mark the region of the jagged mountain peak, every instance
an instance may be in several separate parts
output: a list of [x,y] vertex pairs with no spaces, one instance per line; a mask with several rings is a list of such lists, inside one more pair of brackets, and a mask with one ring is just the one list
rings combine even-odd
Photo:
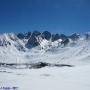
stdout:
[[[15,34],[13,33],[5,33],[2,35],[0,35],[0,46],[6,46],[10,45],[8,46],[12,45],[16,47],[17,48],[18,46],[18,50],[23,51],[23,50],[27,49],[30,49],[34,47],[39,46],[42,48],[53,47],[65,46],[71,43],[71,45],[73,45],[77,44],[77,40],[78,40],[83,37],[80,36],[80,34],[75,33],[69,36],[62,34],[57,34],[59,33],[53,34],[47,31],[41,32],[40,32],[36,30],[32,32],[22,33]],[[88,40],[90,36],[90,32],[89,32],[85,34],[86,40],[88,37]],[[22,50],[20,49],[24,49]]]

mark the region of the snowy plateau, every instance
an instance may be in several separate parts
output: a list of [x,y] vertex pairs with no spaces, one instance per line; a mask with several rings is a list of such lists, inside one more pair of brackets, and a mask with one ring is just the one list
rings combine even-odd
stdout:
[[[67,36],[63,34],[53,34],[47,31],[42,32],[36,31],[32,32],[15,34],[11,33],[5,33],[1,35],[0,36],[0,90],[5,90],[1,88],[4,87],[17,87],[16,90],[90,90],[90,32],[85,33],[85,35],[79,36],[81,35],[75,33],[69,36]],[[10,90],[12,89],[7,89]]]

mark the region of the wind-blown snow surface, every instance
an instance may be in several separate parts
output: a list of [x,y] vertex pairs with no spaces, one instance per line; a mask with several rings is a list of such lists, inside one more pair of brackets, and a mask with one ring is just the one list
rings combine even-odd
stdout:
[[[0,87],[18,87],[17,90],[90,90],[90,43],[89,39],[88,41],[82,38],[78,39],[80,40],[76,42],[76,45],[72,45],[72,43],[69,43],[68,46],[64,47],[57,47],[58,45],[58,41],[54,42],[54,43],[46,41],[46,39],[43,43],[42,41],[41,46],[45,48],[41,50],[40,46],[38,47],[33,48],[29,50],[26,49],[24,44],[23,41],[12,36],[15,41],[14,41],[6,36],[8,35],[2,36],[4,39],[11,42],[11,46],[7,46],[7,47],[0,46],[0,62],[5,63],[29,63],[42,62],[53,63],[58,64],[56,63],[62,64],[66,64],[73,65],[73,67],[46,67],[39,69],[18,69],[12,68],[0,67]],[[24,47],[26,51],[24,52],[17,50],[17,48],[18,44]],[[48,47],[50,46],[48,44],[52,45],[52,47]]]
[[86,65],[88,66],[80,66],[74,67],[70,67],[54,68],[56,67],[50,68],[46,67],[41,69],[26,69],[28,70],[24,69],[20,70],[16,69],[18,70],[10,69],[0,69],[0,71],[4,71],[2,72],[0,72],[0,86],[7,87],[18,87],[18,89],[16,90],[90,90],[90,66]]

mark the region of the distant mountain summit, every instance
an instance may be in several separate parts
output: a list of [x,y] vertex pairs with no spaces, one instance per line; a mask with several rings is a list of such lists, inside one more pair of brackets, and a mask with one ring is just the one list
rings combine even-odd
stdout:
[[70,35],[72,36],[67,36],[63,34],[51,34],[50,32],[46,31],[42,32],[36,31],[32,32],[29,32],[24,34],[20,33],[17,35],[18,38],[22,40],[27,39],[27,43],[25,44],[26,48],[30,48],[29,49],[40,45],[40,43],[44,40],[46,40],[50,42],[54,42],[59,40],[60,38],[62,41],[60,43],[65,46],[69,43],[70,40],[69,39],[73,40],[71,41],[75,41],[79,39],[80,35],[75,33],[76,34]]

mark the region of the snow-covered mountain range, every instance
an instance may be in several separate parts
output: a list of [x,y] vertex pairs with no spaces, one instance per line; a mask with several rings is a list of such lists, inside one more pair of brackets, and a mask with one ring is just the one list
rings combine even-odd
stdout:
[[69,36],[62,34],[53,34],[47,31],[42,32],[36,31],[32,32],[24,33],[15,34],[11,33],[5,33],[2,35],[0,35],[0,63],[24,63],[41,62],[55,63],[72,64],[72,65],[79,64],[85,64],[90,62],[90,34],[89,32],[84,35],[85,36],[80,36],[80,35],[75,33]]
[[86,33],[85,35],[81,36],[80,35],[75,33],[69,36],[67,36],[63,34],[51,34],[51,33],[47,31],[41,32],[35,31],[33,32],[29,32],[24,34],[22,33],[16,34],[10,33],[6,33],[2,35],[0,35],[0,89],[6,88],[11,90],[14,88],[12,87],[17,88],[13,90],[90,90],[90,78],[89,80],[90,74],[90,32]]

